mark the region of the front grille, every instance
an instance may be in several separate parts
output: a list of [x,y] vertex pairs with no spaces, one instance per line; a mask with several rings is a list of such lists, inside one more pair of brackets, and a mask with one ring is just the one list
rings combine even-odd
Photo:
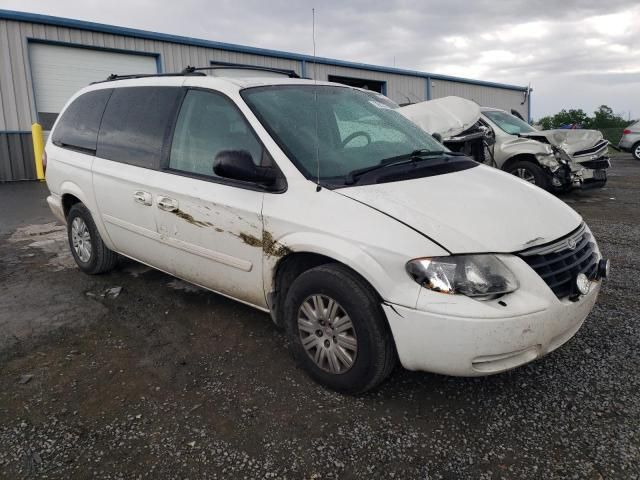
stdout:
[[589,148],[580,151],[576,151],[573,155],[574,157],[578,156],[582,156],[596,153],[600,151],[600,150],[604,150],[608,145],[608,141],[604,139],[600,141],[595,145]]
[[521,257],[547,284],[559,299],[565,298],[576,293],[575,286],[575,279],[579,273],[584,273],[588,278],[593,279],[596,273],[598,260],[598,255],[595,241],[583,223],[577,230],[565,237],[550,244],[525,250],[519,253]]
[[591,160],[583,162],[579,162],[582,167],[596,170],[599,169],[606,169],[610,167],[610,162],[608,158],[600,158],[602,159]]

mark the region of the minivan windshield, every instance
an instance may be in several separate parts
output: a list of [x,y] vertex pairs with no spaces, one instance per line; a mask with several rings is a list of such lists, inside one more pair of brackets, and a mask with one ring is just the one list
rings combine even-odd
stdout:
[[247,88],[240,94],[274,139],[307,178],[317,179],[319,169],[319,180],[343,185],[349,177],[353,178],[353,172],[361,172],[411,154],[419,151],[426,165],[449,151],[424,131],[393,109],[393,103],[381,101],[369,93],[345,87],[309,84],[311,85],[282,85]]
[[513,115],[503,111],[492,111],[490,110],[481,112],[501,129],[508,134],[517,135],[521,133],[530,133],[538,131],[532,127],[527,123]]

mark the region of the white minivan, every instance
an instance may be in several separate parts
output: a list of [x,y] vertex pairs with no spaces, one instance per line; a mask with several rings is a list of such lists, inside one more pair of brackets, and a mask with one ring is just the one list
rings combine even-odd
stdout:
[[534,185],[450,151],[384,101],[356,88],[256,71],[217,70],[213,77],[191,69],[185,73],[108,80],[82,89],[68,102],[58,119],[46,144],[48,203],[56,216],[67,224],[71,251],[80,269],[92,275],[113,269],[120,254],[271,314],[273,321],[286,330],[294,355],[310,375],[324,385],[342,392],[361,393],[383,382],[398,360],[405,368],[461,376],[491,375],[525,364],[561,346],[577,332],[592,309],[608,268],[588,227],[574,210]]

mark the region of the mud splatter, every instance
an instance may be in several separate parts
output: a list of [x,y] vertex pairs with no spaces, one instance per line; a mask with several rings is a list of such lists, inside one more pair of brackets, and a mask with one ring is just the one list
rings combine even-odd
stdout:
[[291,249],[288,247],[276,241],[273,237],[271,233],[265,230],[263,233],[263,251],[267,256],[282,257],[290,253],[291,253]]
[[200,227],[213,226],[213,223],[197,220],[191,215],[179,209],[175,209],[177,210],[172,211],[173,214],[193,225]]
[[248,245],[256,247],[262,247],[263,243],[262,239],[260,239],[252,235],[241,232],[238,236]]
[[264,230],[262,239],[250,234],[242,233],[238,235],[246,244],[256,247],[261,247],[266,256],[281,257],[291,253],[291,249],[288,247],[275,240],[270,232]]

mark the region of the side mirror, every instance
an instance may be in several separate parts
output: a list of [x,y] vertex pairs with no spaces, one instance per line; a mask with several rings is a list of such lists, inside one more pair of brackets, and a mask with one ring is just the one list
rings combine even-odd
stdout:
[[527,123],[528,123],[524,118],[520,112],[514,109],[511,109],[511,114],[515,116],[521,120]]
[[214,159],[213,168],[214,173],[221,177],[266,185],[271,185],[276,181],[277,177],[275,169],[271,167],[259,167],[254,164],[251,154],[244,150],[225,150],[219,152]]
[[440,143],[442,143],[443,139],[442,140],[442,135],[439,133],[436,132],[432,134],[432,136],[433,138]]

